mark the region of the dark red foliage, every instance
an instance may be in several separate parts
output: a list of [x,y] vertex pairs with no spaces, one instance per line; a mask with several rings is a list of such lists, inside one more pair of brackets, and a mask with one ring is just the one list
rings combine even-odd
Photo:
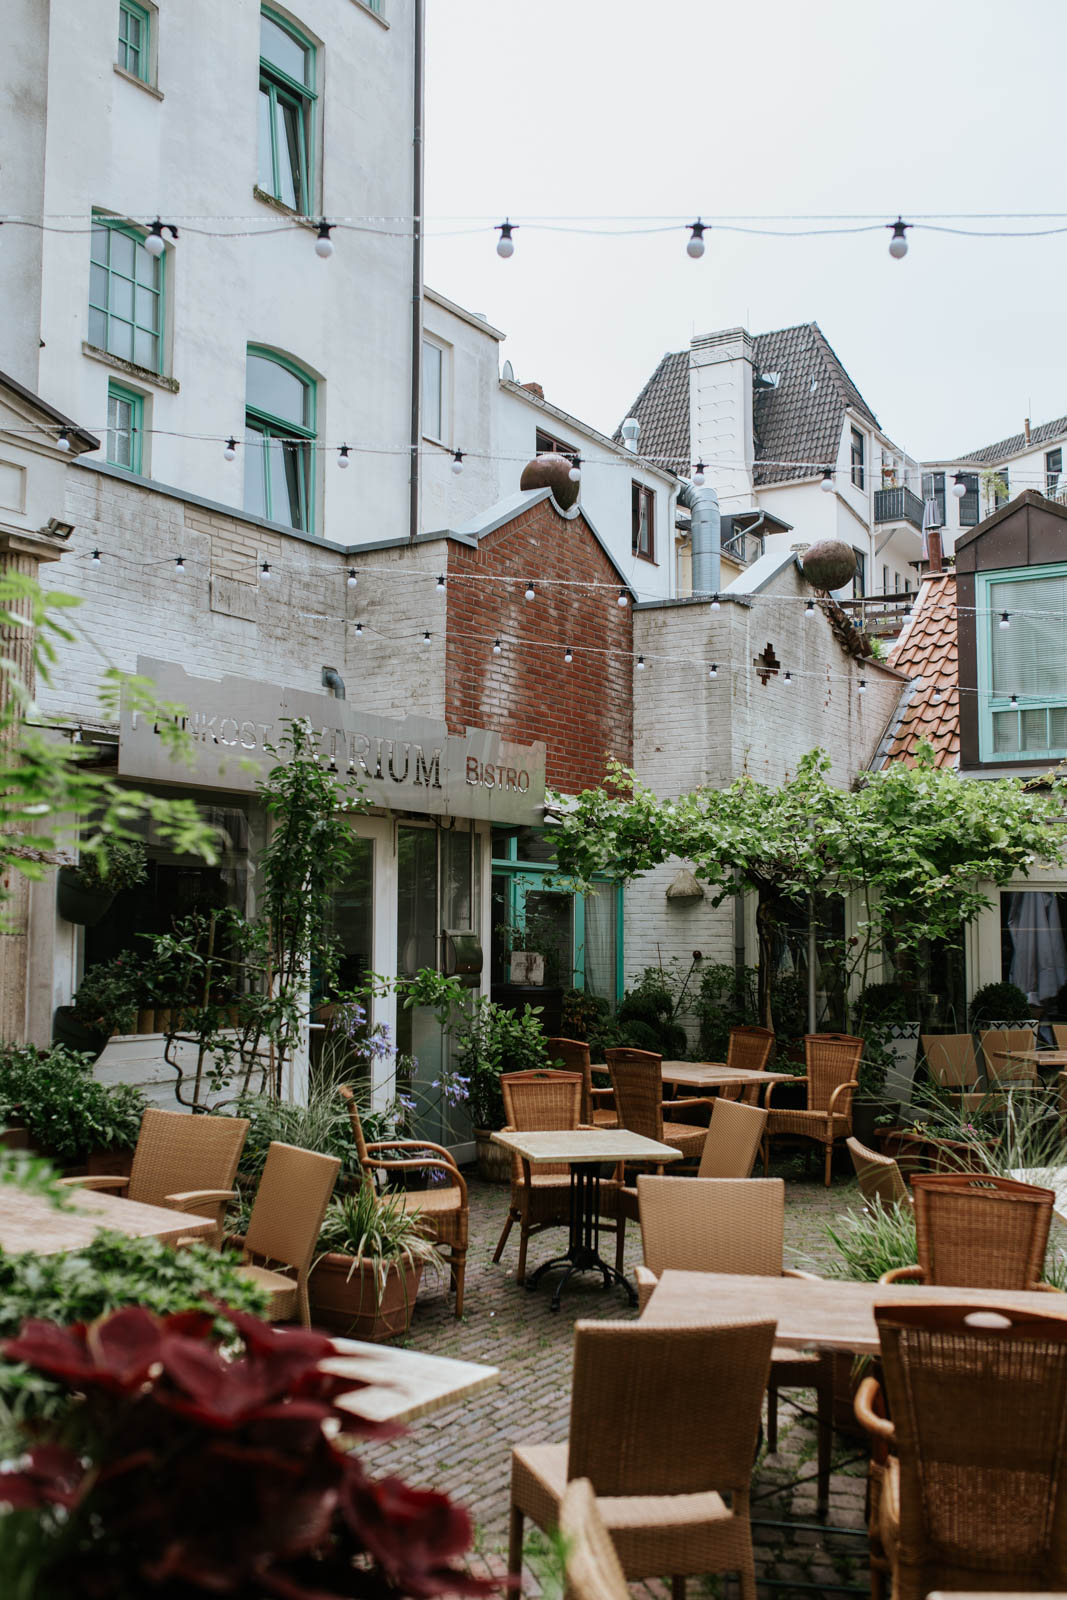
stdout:
[[[39,1574],[36,1592],[44,1600],[76,1593],[88,1600],[127,1600],[132,1595],[188,1600],[205,1594],[276,1600],[394,1600],[403,1595],[419,1600],[445,1593],[486,1595],[494,1587],[451,1566],[471,1545],[470,1518],[443,1495],[411,1489],[397,1479],[372,1481],[355,1456],[336,1448],[323,1424],[370,1432],[333,1403],[357,1384],[319,1371],[318,1361],[334,1351],[328,1338],[300,1330],[274,1329],[252,1317],[219,1308],[245,1344],[242,1356],[227,1360],[216,1343],[215,1318],[194,1312],[159,1320],[134,1306],[83,1328],[28,1321],[3,1353],[65,1382],[82,1397],[65,1422],[81,1430],[76,1453],[44,1445],[35,1447],[20,1470],[0,1474],[0,1504],[46,1518],[45,1526],[63,1529]],[[49,1522],[52,1507],[63,1507],[64,1518]]]

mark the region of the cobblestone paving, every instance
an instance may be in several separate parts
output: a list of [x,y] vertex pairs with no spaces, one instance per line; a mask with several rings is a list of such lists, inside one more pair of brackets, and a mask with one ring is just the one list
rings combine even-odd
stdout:
[[[543,1288],[531,1295],[516,1285],[517,1226],[498,1266],[490,1260],[506,1213],[508,1190],[470,1179],[471,1231],[463,1320],[455,1320],[443,1277],[423,1283],[406,1346],[501,1368],[500,1382],[470,1400],[419,1420],[400,1438],[363,1448],[370,1470],[397,1473],[415,1485],[444,1489],[468,1507],[477,1527],[475,1567],[494,1573],[505,1572],[511,1447],[519,1441],[553,1442],[567,1438],[574,1321],[579,1319],[635,1317],[620,1289],[605,1292],[594,1277],[572,1281],[558,1315],[549,1311],[549,1295]],[[842,1592],[842,1584],[867,1594],[866,1538],[811,1529],[815,1514],[815,1455],[814,1394],[791,1390],[780,1395],[778,1450],[773,1457],[762,1451],[753,1480],[753,1516],[768,1524],[754,1529],[761,1594],[791,1595]],[[831,1254],[822,1225],[859,1199],[854,1184],[836,1179],[830,1191],[810,1180],[786,1183],[786,1264],[817,1272]],[[835,1529],[862,1530],[867,1462],[862,1440],[836,1436],[829,1522]],[[529,1270],[564,1246],[564,1233],[550,1230],[530,1240]],[[540,1586],[539,1539],[529,1543],[525,1590],[535,1594]],[[627,1228],[627,1270],[641,1260],[639,1230],[632,1222]],[[709,1580],[701,1586],[704,1595],[734,1594],[737,1586]],[[648,1595],[670,1598],[669,1585],[649,1584],[634,1587]]]

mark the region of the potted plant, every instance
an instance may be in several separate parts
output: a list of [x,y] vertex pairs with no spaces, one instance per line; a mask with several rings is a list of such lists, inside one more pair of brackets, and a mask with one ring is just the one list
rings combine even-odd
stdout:
[[147,859],[145,846],[137,841],[111,843],[104,859],[95,854],[85,856],[75,867],[61,867],[57,876],[57,906],[59,913],[65,920],[85,926],[94,926],[102,919],[121,890],[144,882],[147,877]]
[[120,956],[109,962],[101,963],[86,970],[73,998],[73,1017],[76,1023],[88,1030],[90,1034],[102,1036],[105,1042],[113,1034],[132,1034],[136,1028],[141,983],[140,975],[131,958]]
[[508,1151],[492,1142],[491,1134],[506,1124],[500,1079],[502,1072],[545,1068],[551,1065],[540,1018],[540,1009],[526,1005],[521,1013],[513,1012],[483,996],[459,1019],[450,1024],[450,1068],[443,1081],[446,1094],[453,1085],[467,1101],[474,1130],[479,1174],[488,1181],[509,1182],[512,1162]]
[[73,1053],[60,1044],[42,1053],[26,1046],[0,1053],[0,1103],[17,1117],[31,1146],[64,1166],[84,1166],[95,1151],[110,1151],[104,1171],[117,1172],[115,1151],[131,1152],[137,1141],[146,1100],[140,1090],[128,1083],[107,1087],[92,1076],[92,1057]]
[[1005,981],[986,984],[976,990],[970,1001],[970,1015],[972,1028],[979,1031],[990,1028],[1033,1026],[1034,1020],[1029,1003],[1024,992],[1014,983]]
[[423,1268],[439,1262],[434,1242],[422,1232],[418,1210],[406,1211],[400,1197],[377,1196],[371,1183],[365,1181],[355,1194],[343,1195],[331,1201],[319,1237],[320,1251],[309,1278],[310,1305],[313,1324],[350,1337],[378,1341],[404,1334],[409,1327]]

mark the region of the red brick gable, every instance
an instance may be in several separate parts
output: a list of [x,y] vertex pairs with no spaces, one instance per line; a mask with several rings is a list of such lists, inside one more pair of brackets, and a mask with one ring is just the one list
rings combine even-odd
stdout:
[[[617,605],[619,576],[582,516],[565,519],[547,498],[481,538],[476,550],[451,542],[448,561],[445,716],[452,732],[474,725],[522,742],[546,741],[548,783],[570,794],[602,782],[608,757],[632,761],[632,608]],[[537,592],[534,601],[525,601],[524,590],[532,578]],[[493,655],[494,639],[502,640],[502,654]],[[566,665],[563,654],[569,644],[574,660]],[[538,585],[540,576],[564,582]],[[591,589],[568,585],[599,584],[606,587]]]

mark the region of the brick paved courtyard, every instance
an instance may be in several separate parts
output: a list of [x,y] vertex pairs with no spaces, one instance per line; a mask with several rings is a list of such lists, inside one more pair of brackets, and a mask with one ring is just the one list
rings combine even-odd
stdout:
[[[545,1288],[530,1294],[516,1284],[517,1226],[499,1266],[490,1260],[506,1214],[509,1190],[471,1179],[471,1227],[464,1318],[457,1323],[442,1278],[422,1285],[407,1346],[500,1367],[501,1381],[473,1399],[417,1421],[403,1437],[364,1449],[369,1468],[397,1472],[416,1485],[445,1489],[469,1508],[477,1526],[476,1551],[490,1572],[505,1570],[511,1449],[514,1443],[559,1441],[567,1438],[573,1323],[580,1318],[628,1318],[635,1316],[620,1289],[605,1292],[591,1275],[567,1291],[560,1314],[551,1314]],[[845,1592],[845,1585],[867,1594],[866,1538],[809,1529],[815,1513],[815,1424],[800,1409],[814,1407],[814,1395],[793,1389],[779,1396],[779,1449],[773,1457],[762,1450],[753,1481],[753,1516],[769,1524],[755,1528],[757,1569],[767,1595]],[[789,1181],[786,1192],[786,1264],[818,1272],[831,1253],[822,1225],[859,1199],[854,1183],[837,1180],[828,1192],[819,1182]],[[866,1460],[862,1441],[836,1437],[829,1520],[835,1528],[862,1530]],[[565,1245],[565,1232],[550,1230],[530,1240],[530,1269]],[[551,1585],[536,1556],[544,1543],[535,1537],[528,1542],[527,1591]],[[639,1228],[627,1226],[627,1270],[641,1260]],[[733,1581],[724,1589],[709,1581],[704,1594],[736,1593]],[[659,1584],[642,1586],[659,1594]]]

